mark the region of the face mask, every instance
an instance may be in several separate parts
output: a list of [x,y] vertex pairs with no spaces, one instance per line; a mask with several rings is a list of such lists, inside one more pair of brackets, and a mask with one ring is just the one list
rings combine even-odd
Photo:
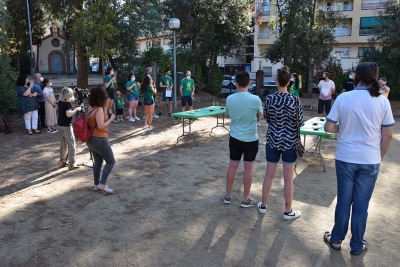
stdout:
[[132,77],[131,80],[133,83],[135,81],[135,77]]
[[352,75],[349,75],[349,79],[353,79]]
[[42,77],[40,77],[40,82],[43,82],[44,78]]
[[290,81],[294,81],[294,78],[290,78]]
[[191,76],[186,76],[186,79],[190,79]]
[[111,74],[109,75],[114,75],[114,71],[113,71],[109,73]]
[[50,82],[49,86],[52,86],[52,82]]

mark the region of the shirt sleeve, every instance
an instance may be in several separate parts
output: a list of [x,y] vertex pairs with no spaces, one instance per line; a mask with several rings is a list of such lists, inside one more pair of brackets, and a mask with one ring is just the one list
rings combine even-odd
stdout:
[[72,106],[70,102],[67,102],[67,110],[72,110]]
[[329,121],[333,123],[337,123],[339,120],[339,111],[341,103],[341,98],[340,94],[335,101],[328,115],[327,116],[327,121]]
[[332,88],[337,89],[335,87],[335,83],[331,80],[331,90]]
[[47,88],[44,88],[43,90],[43,94],[45,94],[49,95],[49,92]]
[[265,101],[264,108],[264,118],[267,122],[268,123],[270,122],[269,109],[269,105],[270,105],[268,96]]
[[391,107],[389,102],[388,99],[385,99],[385,100],[387,104],[385,105],[386,107],[386,111],[384,115],[383,121],[381,127],[390,127],[395,125],[394,117],[393,116]]
[[263,112],[262,103],[260,98],[258,96],[257,99],[258,97],[257,101],[258,99],[257,105],[258,103],[257,108],[257,114],[262,114]]
[[180,85],[180,86],[184,86],[184,80],[181,80]]
[[318,87],[321,88],[321,83],[322,79],[318,84]]
[[300,127],[304,125],[304,120],[302,106],[300,98],[298,98],[299,104],[299,108],[298,106],[299,110],[299,123]]
[[17,89],[17,94],[21,96],[24,94],[27,89],[26,87],[22,86],[18,86]]

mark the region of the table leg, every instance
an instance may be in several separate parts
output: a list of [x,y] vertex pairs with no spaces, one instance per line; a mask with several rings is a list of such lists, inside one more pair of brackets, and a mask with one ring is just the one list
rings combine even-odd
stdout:
[[222,114],[222,122],[219,122],[219,114],[217,114],[217,125],[211,128],[211,131],[209,135],[211,136],[211,134],[214,128],[219,127],[221,127],[225,129],[229,132],[230,131],[229,129],[225,127],[224,120],[224,115],[226,114]]
[[189,131],[185,131],[185,121],[186,119],[184,118],[182,118],[182,135],[177,138],[177,144],[179,140],[179,139],[185,136],[187,136],[193,140],[195,142],[196,146],[198,145],[198,141],[191,135],[191,125],[193,122],[193,120],[188,119],[187,118],[188,124],[186,126],[190,127],[189,128]]
[[[306,150],[307,153],[314,154],[318,155],[320,159],[323,164],[324,169],[324,173],[326,170],[326,166],[320,150],[321,143],[322,139],[320,136],[317,136],[317,140],[316,141],[311,147]],[[310,150],[314,147],[315,147],[315,152],[311,152]],[[306,135],[304,135],[304,147],[305,145]]]

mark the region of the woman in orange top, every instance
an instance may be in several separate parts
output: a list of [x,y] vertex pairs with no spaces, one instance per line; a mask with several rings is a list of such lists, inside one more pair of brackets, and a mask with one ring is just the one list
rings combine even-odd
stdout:
[[[106,183],[109,175],[114,166],[115,162],[114,155],[108,140],[108,126],[115,119],[115,115],[113,114],[108,118],[106,114],[105,106],[107,99],[106,92],[101,87],[91,88],[88,100],[89,105],[87,113],[90,113],[93,109],[97,109],[87,116],[87,122],[92,134],[90,140],[86,143],[93,156],[94,162],[93,170],[94,178],[94,191],[101,191],[107,194],[113,194],[114,192]],[[106,163],[100,178],[101,168],[104,160]]]

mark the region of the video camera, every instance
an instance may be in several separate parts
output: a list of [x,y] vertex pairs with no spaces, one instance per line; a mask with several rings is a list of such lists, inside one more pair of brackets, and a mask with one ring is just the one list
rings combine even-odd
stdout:
[[78,104],[82,106],[82,105],[84,102],[84,98],[87,98],[88,97],[90,93],[88,91],[90,90],[86,89],[82,89],[75,87],[75,89],[74,89],[77,95],[78,100]]

